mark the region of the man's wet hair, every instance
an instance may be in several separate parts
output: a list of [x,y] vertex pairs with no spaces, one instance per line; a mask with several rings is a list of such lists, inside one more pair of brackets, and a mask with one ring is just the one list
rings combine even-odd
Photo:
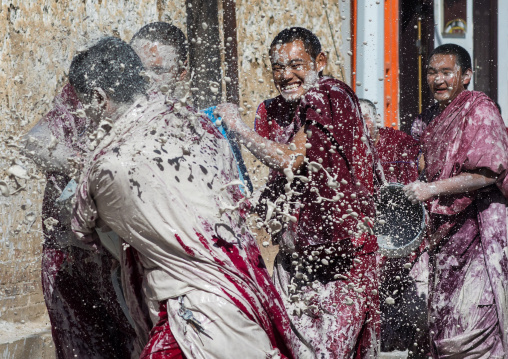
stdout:
[[362,102],[366,104],[371,108],[373,109],[373,112],[374,116],[377,116],[377,109],[374,103],[370,100],[362,98],[359,99],[360,105]]
[[276,35],[270,46],[270,55],[275,45],[279,45],[286,44],[299,40],[303,42],[305,50],[312,58],[312,59],[316,59],[319,54],[322,50],[321,44],[319,40],[316,35],[309,30],[301,27],[291,27],[283,30]]
[[144,70],[141,60],[132,48],[122,40],[115,37],[104,37],[88,49],[74,56],[69,71],[69,80],[71,84],[77,92],[85,96],[87,101],[91,101],[91,96],[94,88],[101,88],[114,101],[118,103],[128,103],[133,101],[137,95],[146,93],[147,83],[140,73]]
[[144,39],[153,42],[157,42],[163,45],[173,46],[177,50],[180,60],[184,62],[187,58],[188,50],[188,43],[185,34],[177,27],[171,24],[164,22],[153,22],[142,27],[132,38],[130,42],[131,46],[136,40],[140,40]]
[[471,57],[467,50],[460,46],[456,44],[444,44],[435,48],[430,54],[428,59],[430,63],[432,56],[440,54],[447,55],[456,55],[456,62],[462,70],[462,73],[464,73],[468,70],[472,70],[472,64]]

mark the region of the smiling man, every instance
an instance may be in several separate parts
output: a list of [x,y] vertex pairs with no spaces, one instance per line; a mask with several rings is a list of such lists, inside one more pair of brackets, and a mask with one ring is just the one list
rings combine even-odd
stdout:
[[327,60],[317,37],[307,29],[296,27],[282,30],[269,46],[273,77],[280,96],[260,104],[256,119],[256,133],[242,122],[237,109],[231,105],[222,105],[218,108],[224,122],[257,158],[271,168],[270,180],[260,202],[265,222],[280,239],[280,252],[276,260],[274,280],[279,291],[283,297],[297,335],[293,339],[293,346],[298,358],[363,358],[376,356],[379,331],[379,310],[377,267],[376,258],[377,242],[368,225],[375,212],[372,198],[374,158],[368,133],[362,118],[357,97],[347,85],[329,77],[322,76]]
[[413,202],[427,201],[430,220],[429,238],[431,259],[429,285],[429,321],[433,358],[505,358],[508,351],[508,336],[507,298],[508,292],[507,223],[506,198],[508,187],[506,172],[508,168],[508,139],[503,121],[493,101],[483,93],[466,90],[472,78],[471,59],[467,51],[458,45],[448,44],[437,47],[430,55],[427,77],[428,85],[437,103],[421,115],[413,128],[413,132],[420,140],[425,161],[424,174],[427,182],[415,182],[405,187],[406,194]]

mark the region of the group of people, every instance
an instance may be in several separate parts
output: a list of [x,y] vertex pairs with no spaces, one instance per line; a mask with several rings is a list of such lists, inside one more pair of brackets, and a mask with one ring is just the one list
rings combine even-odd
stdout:
[[[400,263],[407,278],[413,265],[429,273],[428,304],[415,320],[400,331],[411,331],[410,358],[507,358],[508,348],[507,290],[508,280],[506,208],[508,155],[508,136],[496,105],[483,93],[466,90],[473,74],[469,54],[457,45],[441,45],[429,55],[427,81],[437,103],[416,118],[411,135],[377,126],[374,103],[359,99],[345,83],[322,74],[328,61],[317,36],[302,27],[285,28],[272,41],[269,51],[274,83],[280,95],[262,102],[257,109],[254,130],[243,122],[236,104],[219,104],[214,113],[221,120],[214,122],[192,107],[192,94],[186,86],[187,52],[185,35],[173,25],[161,22],[145,25],[128,43],[108,36],[72,58],[68,83],[54,101],[54,108],[26,135],[25,152],[45,170],[48,179],[43,202],[43,247],[42,282],[58,358],[375,358],[380,354],[381,322],[390,322],[381,307],[398,292],[408,292],[408,281],[400,281],[391,297],[383,296],[383,288],[394,288],[394,274],[385,268],[388,261],[378,254],[378,244],[373,229],[376,217],[375,194],[385,182],[401,182],[410,201],[427,203],[428,232],[419,251]],[[240,176],[229,140],[242,144],[270,169],[269,180],[257,196],[240,187]],[[246,220],[254,210],[280,249],[271,279]],[[216,126],[222,125],[230,135],[225,139]],[[407,294],[396,298],[409,301]]]

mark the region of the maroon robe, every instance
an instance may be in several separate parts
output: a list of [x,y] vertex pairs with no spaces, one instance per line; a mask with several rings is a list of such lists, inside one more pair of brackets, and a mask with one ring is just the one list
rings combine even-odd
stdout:
[[[506,197],[508,179],[505,174],[508,167],[508,139],[503,121],[493,101],[481,92],[463,91],[434,120],[422,119],[428,125],[423,131],[421,139],[426,166],[425,173],[428,182],[438,181],[481,169],[487,169],[499,175],[497,184],[475,191],[452,195],[443,195],[429,201],[428,206],[430,217],[430,234],[439,244],[431,253],[431,273],[429,283],[429,315],[433,356],[437,358],[473,357],[478,358],[504,358],[508,352],[507,338],[508,332],[507,301],[508,278]],[[427,112],[431,116],[436,110]]]
[[[374,188],[374,152],[370,137],[360,113],[357,97],[348,86],[337,80],[326,78],[320,81],[318,86],[310,90],[302,100],[296,112],[296,119],[302,123],[310,134],[307,142],[311,145],[306,154],[307,164],[302,171],[303,175],[309,177],[310,182],[303,187],[299,201],[306,204],[300,212],[300,218],[296,241],[296,246],[302,250],[308,246],[316,246],[350,240],[356,248],[363,247],[360,251],[371,253],[377,250],[376,238],[356,238],[352,235],[357,232],[358,223],[364,221],[365,217],[373,218],[375,214],[373,198]],[[325,170],[340,184],[338,188],[331,186],[329,177],[324,174]],[[330,199],[337,195],[342,198],[338,201],[323,201],[319,197]]]
[[[359,228],[374,216],[374,206],[372,197],[374,189],[374,160],[375,156],[369,136],[361,116],[357,97],[347,85],[335,79],[321,78],[316,87],[312,89],[302,98],[291,128],[284,116],[282,98],[278,97],[268,104],[264,103],[258,109],[256,129],[260,134],[278,142],[288,143],[303,123],[308,134],[306,158],[303,166],[294,174],[298,177],[291,182],[294,193],[288,191],[286,176],[278,174],[268,185],[267,198],[293,195],[291,199],[299,210],[295,227],[288,223],[293,232],[290,236],[294,253],[288,252],[283,248],[277,257],[274,275],[276,286],[285,300],[291,319],[299,337],[294,339],[294,349],[302,359],[307,355],[331,358],[368,357],[377,353],[376,341],[379,335],[379,305],[376,255],[377,245],[375,236],[371,235],[366,227]],[[270,187],[277,180],[279,185]]]
[[[44,239],[42,255],[42,288],[51,324],[57,358],[61,359],[78,357],[93,358],[129,358],[133,350],[134,333],[117,300],[111,277],[112,257],[104,251],[97,253],[79,247],[79,241],[72,242],[73,234],[68,221],[61,216],[60,209],[55,202],[70,179],[68,175],[55,172],[46,173],[47,182],[42,205],[42,215]],[[76,153],[82,154],[87,152],[86,120],[75,115],[75,111],[82,107],[71,85],[66,85],[60,94],[55,97],[52,110],[41,120],[41,124],[47,125],[58,141],[63,142]],[[51,217],[59,221],[52,229],[48,229],[44,221]]]
[[418,176],[418,165],[417,161],[420,148],[418,142],[410,136],[403,132],[392,128],[379,128],[379,139],[376,145],[376,149],[383,168],[386,181],[390,183],[394,182],[396,183],[407,184],[416,180]]
[[290,138],[300,129],[299,125],[293,122],[293,112],[289,103],[280,95],[277,97],[263,101],[258,107],[255,120],[254,127],[257,133],[265,138],[281,143],[288,143]]

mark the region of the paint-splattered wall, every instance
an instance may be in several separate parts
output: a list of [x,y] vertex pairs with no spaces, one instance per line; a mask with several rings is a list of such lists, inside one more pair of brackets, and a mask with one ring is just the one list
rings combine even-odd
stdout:
[[[45,181],[34,177],[43,178],[28,161],[20,157],[16,147],[17,139],[33,126],[50,107],[52,99],[66,81],[66,73],[75,52],[105,35],[115,35],[127,40],[144,24],[161,19],[174,20],[175,25],[185,28],[185,1],[171,1],[171,8],[165,9],[159,1],[101,0],[17,0],[13,1],[2,1],[0,9],[0,181],[0,189],[11,192],[10,197],[0,195],[0,319],[10,321],[31,320],[45,312],[40,286],[40,252],[42,240],[40,217],[42,195]],[[29,179],[16,178],[8,172],[16,162],[26,167]]]
[[[75,52],[105,35],[116,35],[127,41],[144,24],[159,20],[172,22],[186,32],[186,15],[185,0],[153,0],[147,1],[115,0],[3,0],[0,9],[0,181],[0,188],[5,195],[0,195],[0,319],[10,321],[30,320],[45,312],[40,287],[40,251],[42,240],[40,217],[42,195],[45,183],[41,175],[29,161],[20,156],[16,147],[18,139],[32,127],[50,107],[52,99],[66,81],[66,71]],[[267,52],[272,38],[284,27],[297,25],[309,28],[319,36],[330,59],[326,72],[342,79],[341,66],[348,71],[349,59],[344,47],[348,45],[345,24],[349,24],[348,1],[274,0],[236,0],[238,32],[240,99],[241,105],[246,110],[244,119],[252,125],[256,108],[262,100],[276,95],[272,82]],[[267,172],[265,168],[259,167],[260,171],[254,174],[261,182]],[[28,169],[27,175],[16,172],[16,163]],[[251,170],[256,169],[258,165],[249,157],[248,163]]]

